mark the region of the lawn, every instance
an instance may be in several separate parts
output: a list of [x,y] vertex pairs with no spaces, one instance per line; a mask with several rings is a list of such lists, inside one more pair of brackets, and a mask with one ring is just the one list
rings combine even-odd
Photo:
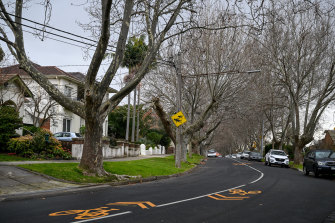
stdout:
[[303,169],[303,165],[301,164],[295,164],[293,163],[295,162],[291,161],[290,160],[289,165],[291,168],[294,168],[302,170]]
[[37,160],[35,159],[21,157],[14,155],[10,155],[6,153],[0,153],[0,162],[3,161],[5,162],[10,161],[24,161]]
[[[157,176],[169,175],[184,172],[192,168],[201,161],[203,157],[198,155],[193,155],[192,159],[188,159],[188,163],[182,163],[182,167],[179,169],[174,167],[174,160],[173,156],[170,156],[162,158],[151,158],[147,159],[130,161],[114,162],[104,162],[104,167],[106,171],[112,174],[122,175],[137,176],[142,176],[142,178]],[[33,164],[17,165],[27,169],[45,174],[56,178],[74,182],[83,183],[101,183],[117,181],[116,177],[113,175],[106,177],[102,177],[84,176],[81,171],[78,167],[78,163],[49,163],[45,164]]]

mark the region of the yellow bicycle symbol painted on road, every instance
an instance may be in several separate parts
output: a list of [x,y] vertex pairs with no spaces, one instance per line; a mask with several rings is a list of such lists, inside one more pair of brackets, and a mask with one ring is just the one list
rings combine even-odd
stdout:
[[247,192],[241,189],[231,189],[233,190],[229,190],[229,194],[232,195],[241,195],[239,196],[225,196],[220,194],[216,194],[210,195],[208,197],[216,200],[225,201],[241,201],[250,198],[249,196],[244,196],[247,195],[254,195],[262,193],[261,191],[249,191]]
[[231,189],[233,190],[229,190],[230,194],[237,194],[242,196],[252,194],[259,194],[263,192],[259,191],[251,191],[247,192],[241,189]]
[[108,207],[101,207],[99,208],[83,210],[74,210],[62,211],[49,214],[49,216],[53,216],[72,215],[76,215],[78,216],[74,218],[76,219],[81,219],[83,220],[88,219],[92,219],[102,217],[109,215],[109,212],[118,210],[120,209],[111,209]]

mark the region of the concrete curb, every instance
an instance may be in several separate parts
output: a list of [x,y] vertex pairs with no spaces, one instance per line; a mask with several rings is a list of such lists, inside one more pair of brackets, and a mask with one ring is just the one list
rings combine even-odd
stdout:
[[191,173],[195,171],[200,167],[206,164],[207,159],[204,159],[198,164],[194,167],[184,172],[170,175],[157,176],[128,180],[117,182],[106,183],[100,184],[82,184],[78,183],[55,178],[44,174],[18,167],[17,168],[36,174],[51,180],[58,181],[79,186],[76,187],[56,188],[48,190],[28,192],[20,193],[16,194],[2,195],[0,197],[0,202],[9,201],[24,200],[34,198],[40,198],[42,199],[46,197],[56,196],[62,194],[68,194],[88,190],[98,190],[104,188],[116,186],[123,186],[149,182],[166,179],[170,178],[183,176]]

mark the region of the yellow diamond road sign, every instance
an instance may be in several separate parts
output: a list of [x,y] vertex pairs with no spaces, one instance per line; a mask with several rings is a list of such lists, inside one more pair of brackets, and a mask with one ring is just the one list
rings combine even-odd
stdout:
[[172,116],[171,117],[173,121],[177,127],[181,125],[187,121],[185,117],[181,111],[177,113]]

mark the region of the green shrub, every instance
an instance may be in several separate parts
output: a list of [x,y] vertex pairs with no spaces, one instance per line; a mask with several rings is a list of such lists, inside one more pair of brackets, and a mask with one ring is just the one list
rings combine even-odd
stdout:
[[32,141],[33,143],[33,137],[30,135],[25,135],[27,136],[22,136],[18,138],[12,138],[8,143],[8,150],[17,154],[18,155],[25,157],[30,157],[34,154]]
[[22,118],[19,117],[19,113],[13,107],[9,106],[0,106],[0,151],[6,151],[7,149],[7,143],[9,142],[10,138],[14,137],[16,134],[15,130],[22,126]]
[[[29,135],[23,136],[16,138],[11,139],[8,144],[9,144],[9,148],[11,152],[15,152],[16,154],[20,156],[32,158],[32,157],[36,158],[55,159],[71,159],[71,155],[70,151],[64,151],[60,142],[55,138],[53,136],[51,132],[47,130],[43,129],[39,129],[33,136]],[[45,136],[47,133],[50,137],[48,142],[46,142]]]
[[79,130],[79,131],[81,135],[85,135],[85,126],[81,126]]
[[156,145],[158,145],[160,142],[163,136],[162,134],[155,132],[151,132],[146,135],[147,139],[151,141]]
[[283,145],[283,149],[288,155],[290,160],[293,160],[294,158],[294,149],[292,145]]
[[23,135],[32,135],[36,133],[38,131],[39,131],[40,128],[36,127],[32,125],[24,125],[23,128]]
[[171,142],[171,138],[165,133],[162,137],[159,143],[161,145],[165,147],[166,148],[168,148]]

